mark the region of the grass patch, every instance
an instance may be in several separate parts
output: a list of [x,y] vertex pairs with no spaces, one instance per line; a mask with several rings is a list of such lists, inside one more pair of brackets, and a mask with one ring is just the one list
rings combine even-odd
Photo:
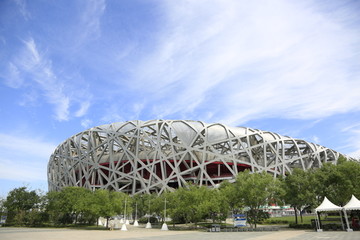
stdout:
[[74,225],[66,227],[67,228],[73,229],[88,230],[109,230],[106,227],[102,226],[98,225],[100,226],[93,225],[89,226],[83,225]]
[[100,226],[93,225],[75,224],[58,225],[50,224],[42,224],[40,225],[29,226],[7,225],[0,225],[0,227],[10,227],[33,228],[45,228],[43,229],[50,228],[69,229],[88,230],[107,230],[107,228],[103,226],[99,225]]
[[[281,217],[274,217],[267,219],[262,223],[264,224],[270,224],[268,225],[276,224],[295,224],[295,216],[285,216]],[[301,219],[299,215],[298,218],[298,223],[300,224],[311,224],[311,219],[313,219],[317,217],[315,216],[303,216],[303,222],[301,223]]]

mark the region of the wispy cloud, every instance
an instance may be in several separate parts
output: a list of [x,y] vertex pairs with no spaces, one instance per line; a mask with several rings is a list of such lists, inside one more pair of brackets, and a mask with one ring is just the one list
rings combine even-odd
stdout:
[[16,61],[21,69],[31,76],[31,80],[38,84],[40,88],[42,93],[50,104],[53,104],[55,107],[55,118],[60,121],[64,120],[68,120],[69,116],[69,110],[70,100],[68,96],[64,93],[64,86],[62,81],[58,79],[56,75],[53,70],[51,61],[44,56],[40,54],[33,38],[28,39],[30,40],[24,41],[25,47],[22,51],[17,57]]
[[87,129],[92,125],[92,120],[88,119],[84,119],[82,120],[81,121],[81,126]]
[[80,19],[78,29],[79,31],[77,36],[76,36],[78,43],[82,43],[95,40],[101,35],[101,31],[100,22],[101,18],[104,13],[106,8],[106,4],[105,0],[89,0],[91,1],[86,1],[85,4],[84,9],[80,17]]
[[15,0],[15,2],[19,8],[20,13],[21,13],[25,20],[29,20],[31,18],[31,14],[30,13],[27,9],[26,5],[26,1],[24,0]]
[[171,3],[164,8],[169,20],[151,54],[140,62],[131,85],[146,92],[155,116],[162,115],[168,116],[184,113],[188,116],[200,117],[199,112],[204,116],[213,116],[214,120],[234,125],[253,119],[268,117],[315,119],[343,112],[360,110],[360,78],[354,69],[359,69],[360,59],[359,55],[360,31],[352,23],[359,20],[358,16],[351,14],[351,6],[343,6],[338,9],[333,9],[333,16],[321,11],[315,2],[299,2],[279,1],[275,3],[269,1],[249,3],[248,1],[204,2],[197,2],[179,3]]
[[56,146],[44,140],[35,138],[31,138],[27,136],[13,135],[0,133],[0,179],[7,179],[19,181],[40,180],[46,180],[46,168],[47,162],[51,154],[54,150]]
[[124,114],[122,113],[123,111],[116,102],[115,104],[111,104],[104,109],[103,108],[104,112],[103,115],[100,120],[101,122],[105,123],[120,122],[128,120]]
[[62,79],[62,76],[55,72],[51,60],[46,56],[46,52],[41,52],[34,39],[30,38],[27,40],[23,41],[23,47],[14,57],[8,65],[8,73],[5,79],[5,82],[9,87],[18,88],[22,87],[28,90],[20,104],[24,106],[30,100],[30,104],[38,99],[45,98],[48,103],[54,106],[54,116],[56,120],[63,121],[69,120],[71,112],[70,111],[71,104],[79,104],[80,106],[73,116],[80,117],[85,115],[90,107],[89,94],[82,93],[85,89],[72,89],[71,86],[66,86],[74,83],[68,84],[66,79]]
[[319,144],[320,144],[320,140],[318,136],[313,136],[312,139],[313,142]]
[[6,85],[13,88],[17,88],[21,87],[23,83],[23,79],[17,66],[11,62],[9,62],[7,67],[5,75],[6,75],[4,81]]
[[90,102],[86,101],[80,103],[80,107],[78,111],[76,111],[75,115],[76,117],[80,117],[84,116],[87,112],[90,106]]
[[358,159],[360,159],[360,125],[359,123],[355,123],[347,126],[342,129],[341,130],[341,131],[344,135],[346,145],[345,145],[341,147],[344,151],[348,153],[349,156],[354,157]]

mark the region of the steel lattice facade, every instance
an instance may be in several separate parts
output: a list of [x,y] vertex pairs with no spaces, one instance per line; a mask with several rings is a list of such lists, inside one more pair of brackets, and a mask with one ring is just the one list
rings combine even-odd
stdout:
[[336,163],[340,154],[333,150],[316,144],[270,132],[243,127],[229,127],[219,123],[207,124],[200,121],[172,120],[153,120],[151,121],[134,121],[98,126],[74,135],[59,145],[51,156],[48,165],[48,176],[49,190],[59,190],[66,186],[79,186],[91,189],[110,189],[135,194],[140,193],[161,192],[183,186],[189,182],[201,185],[215,186],[224,180],[233,180],[239,172],[249,169],[253,172],[267,171],[275,176],[291,174],[293,168],[307,169],[320,167],[323,163],[328,162]]

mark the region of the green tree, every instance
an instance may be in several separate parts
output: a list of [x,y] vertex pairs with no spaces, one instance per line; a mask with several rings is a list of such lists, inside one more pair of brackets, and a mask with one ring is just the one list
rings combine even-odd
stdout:
[[50,221],[56,224],[69,224],[81,222],[89,222],[91,218],[90,213],[89,207],[92,206],[90,202],[92,198],[91,195],[91,191],[87,189],[79,187],[64,187],[61,191],[57,192],[53,191],[52,192],[48,192],[46,196],[47,200],[46,211],[48,213]]
[[[131,216],[133,211],[133,201],[131,197],[127,194],[126,193],[110,191],[110,197],[112,204],[114,207],[114,212],[117,214],[121,214],[119,215],[125,214],[124,218],[129,219],[129,216]],[[126,206],[126,210],[125,208]]]
[[257,222],[261,213],[260,207],[271,203],[275,203],[280,201],[281,191],[280,181],[269,174],[265,172],[259,173],[251,173],[248,169],[246,171],[239,173],[236,179],[235,186],[236,191],[238,192],[241,200],[240,201],[244,203],[245,206],[249,207],[248,216],[251,225],[255,223],[255,229],[257,226]]
[[318,203],[320,203],[325,196],[336,205],[343,205],[347,203],[351,197],[352,194],[359,196],[360,192],[360,188],[359,184],[360,178],[360,165],[358,162],[350,161],[346,160],[344,157],[340,157],[337,165],[329,163],[324,164],[323,166],[315,171],[315,177],[318,183],[315,186],[317,195],[320,197]]
[[5,214],[6,209],[4,205],[5,201],[5,199],[4,198],[0,198],[0,213],[1,215]]
[[164,222],[165,220],[164,218],[165,214],[164,209],[165,211],[165,202],[166,200],[167,208],[167,212],[166,214],[168,218],[169,214],[169,209],[170,209],[172,205],[171,204],[170,198],[171,193],[165,192],[164,192],[160,195],[153,194],[153,195],[151,198],[151,212],[153,213],[158,217],[158,221]]
[[202,208],[201,212],[205,213],[204,214],[204,218],[208,218],[212,219],[213,222],[226,220],[226,218],[230,209],[228,202],[226,200],[226,196],[222,194],[222,192],[218,189],[214,189],[205,188],[201,189],[200,194],[203,195],[203,199],[200,203],[200,208]]
[[[137,218],[138,220],[149,213],[149,202],[151,195],[149,194],[137,194],[132,197],[132,207],[136,212],[136,207],[137,209]],[[135,212],[133,212],[133,216],[135,220]]]
[[79,219],[79,216],[80,217],[86,213],[88,209],[88,203],[90,190],[80,187],[67,187],[63,189],[62,188],[61,194],[63,206],[65,213],[71,216],[72,215],[74,223],[82,222],[83,219]]
[[46,195],[48,200],[47,207],[47,212],[49,215],[52,222],[56,224],[86,223],[90,224],[95,222],[100,217],[104,217],[108,219],[112,216],[124,214],[125,200],[127,201],[127,209],[126,213],[128,217],[132,213],[131,198],[125,193],[99,189],[94,191],[93,192],[87,189],[79,187],[67,187],[58,192],[50,192]]
[[302,214],[302,210],[307,207],[313,207],[316,203],[316,195],[315,188],[312,186],[316,185],[315,179],[314,175],[312,171],[308,171],[306,172],[297,168],[293,170],[292,174],[286,177],[284,181],[284,188],[286,193],[285,198],[286,203],[291,205],[295,210],[295,220],[297,225],[298,223],[297,209],[298,211],[299,209],[301,218],[301,222],[303,222]]
[[39,207],[40,201],[40,197],[35,190],[29,192],[26,187],[19,187],[21,188],[16,188],[10,191],[4,203],[4,206],[7,212],[7,223],[21,226],[30,225],[27,218],[31,211],[36,212]]
[[111,194],[108,190],[98,189],[93,192],[93,196],[91,201],[90,204],[90,208],[91,214],[97,218],[98,219],[99,217],[103,217],[107,218],[108,221],[110,217],[115,215],[116,213],[115,211]]
[[225,182],[222,182],[219,189],[222,196],[224,196],[224,204],[228,205],[233,214],[239,213],[244,206],[244,204],[242,201],[240,194],[240,192],[236,190],[236,185],[227,181],[223,181]]
[[[184,223],[195,223],[195,225],[200,221],[210,218],[214,221],[219,220],[224,220],[226,217],[229,209],[228,205],[226,201],[226,197],[217,189],[210,189],[204,186],[201,187],[193,185],[189,185],[186,187],[177,189],[175,192],[169,193],[167,195],[168,204],[169,208],[169,214],[173,220],[173,222]],[[165,200],[161,200],[162,202]]]
[[337,167],[342,175],[343,176],[345,176],[346,181],[343,185],[347,185],[346,192],[347,193],[343,192],[344,196],[344,199],[341,199],[341,202],[345,204],[350,200],[352,193],[356,196],[360,197],[360,166],[359,162],[352,161],[346,160],[348,161],[343,161],[338,164]]
[[197,224],[200,220],[204,219],[205,214],[207,213],[202,204],[203,200],[204,202],[204,197],[205,187],[200,187],[193,185],[189,185],[189,186],[182,188],[177,189],[174,193],[170,194],[170,215],[173,220],[179,222],[191,223],[190,222]]

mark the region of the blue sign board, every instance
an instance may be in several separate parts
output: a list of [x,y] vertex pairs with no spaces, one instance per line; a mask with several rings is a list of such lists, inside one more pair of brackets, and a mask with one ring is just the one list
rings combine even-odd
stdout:
[[244,214],[235,214],[233,215],[234,217],[234,227],[242,227],[246,226],[246,220],[247,222],[246,215]]
[[7,216],[1,216],[0,223],[1,224],[5,224],[6,222]]

